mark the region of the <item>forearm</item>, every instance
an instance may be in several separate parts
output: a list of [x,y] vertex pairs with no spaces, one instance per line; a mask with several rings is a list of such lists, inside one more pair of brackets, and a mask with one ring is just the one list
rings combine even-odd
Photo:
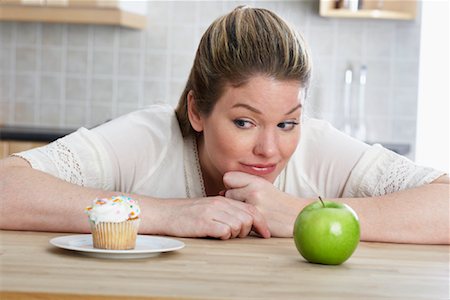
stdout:
[[25,161],[17,158],[7,160],[0,161],[0,217],[0,229],[15,230],[47,231],[64,232],[89,232],[88,219],[84,212],[85,207],[91,204],[93,199],[113,196],[119,194],[129,196],[138,201],[141,209],[139,233],[144,234],[155,234],[185,237],[203,237],[207,236],[225,239],[236,237],[246,237],[253,227],[262,237],[271,237],[263,216],[256,209],[250,205],[219,197],[214,197],[199,199],[163,199],[139,195],[108,191],[83,187],[72,184],[31,168]]
[[449,223],[449,184],[435,184],[428,184],[423,186],[394,193],[378,197],[364,198],[357,198],[335,199],[337,201],[346,203],[354,209],[360,218],[361,232],[361,239],[367,241],[409,243],[432,244],[450,244]]
[[[0,174],[1,214],[0,229],[66,232],[89,232],[89,227],[87,217],[84,212],[85,207],[91,204],[93,199],[100,197],[107,197],[123,193],[95,189],[78,186],[25,166],[10,166],[1,168]],[[158,199],[136,195],[129,195],[140,202],[142,213],[141,232],[157,234],[161,231],[159,227],[161,216],[158,212]]]
[[[434,183],[415,188],[402,191],[377,197],[357,198],[346,198],[326,199],[332,201],[346,203],[356,212],[360,220],[361,234],[361,240],[365,241],[382,242],[407,243],[428,244],[450,244],[449,221],[449,185],[445,183]],[[293,226],[292,212],[298,213],[312,200],[302,199],[297,199],[297,203],[291,202],[291,209],[286,216],[288,223]]]

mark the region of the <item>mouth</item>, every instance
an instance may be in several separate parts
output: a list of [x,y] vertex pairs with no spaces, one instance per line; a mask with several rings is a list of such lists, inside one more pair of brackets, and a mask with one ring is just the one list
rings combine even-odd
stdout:
[[277,164],[241,164],[242,168],[243,166],[243,171],[250,174],[258,176],[262,176],[267,175],[275,171],[276,169]]

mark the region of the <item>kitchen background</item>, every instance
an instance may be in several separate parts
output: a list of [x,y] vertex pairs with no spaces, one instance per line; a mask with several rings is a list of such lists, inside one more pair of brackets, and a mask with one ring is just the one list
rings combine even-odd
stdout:
[[406,156],[414,159],[415,143],[420,40],[420,1],[416,20],[409,21],[322,18],[319,14],[319,1],[148,1],[148,25],[146,30],[135,30],[112,26],[56,24],[11,22],[0,22],[0,125],[11,125],[68,128],[91,127],[123,114],[154,103],[166,102],[175,106],[187,78],[201,35],[215,18],[242,4],[272,9],[294,25],[305,37],[312,51],[314,62],[313,80],[307,104],[307,112],[310,116],[324,118],[342,130],[344,125],[344,93],[345,71],[350,65],[353,70],[352,98],[357,101],[360,68],[367,65],[367,80],[365,88],[367,141],[391,144],[404,144],[412,147]]

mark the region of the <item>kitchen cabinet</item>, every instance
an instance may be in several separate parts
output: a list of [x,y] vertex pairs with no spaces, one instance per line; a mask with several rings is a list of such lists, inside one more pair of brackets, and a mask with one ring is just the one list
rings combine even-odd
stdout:
[[142,29],[146,28],[147,1],[107,0],[0,0],[0,21],[42,22],[61,23],[95,24],[100,25],[117,25],[137,29]]
[[47,144],[46,142],[40,142],[18,141],[0,141],[0,159],[8,156],[14,153],[15,153],[27,150],[38,147],[43,146]]
[[[334,1],[336,0],[320,0],[320,15],[324,17],[347,18],[359,18],[380,19],[403,20],[412,20],[416,18],[417,4],[417,0],[388,0],[390,1],[382,0],[362,0],[358,9],[356,5],[351,4],[355,0]],[[344,8],[337,8],[337,3],[344,3]]]

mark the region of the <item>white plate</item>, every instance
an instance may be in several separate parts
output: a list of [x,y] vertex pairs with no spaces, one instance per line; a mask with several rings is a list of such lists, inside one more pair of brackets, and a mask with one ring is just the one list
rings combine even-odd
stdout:
[[155,256],[161,253],[182,249],[185,245],[183,242],[169,238],[156,236],[138,235],[135,248],[131,250],[110,250],[94,248],[91,234],[82,234],[78,235],[74,235],[57,237],[50,240],[50,243],[55,246],[60,248],[77,251],[85,255],[103,258],[123,259],[140,258],[145,258]]

